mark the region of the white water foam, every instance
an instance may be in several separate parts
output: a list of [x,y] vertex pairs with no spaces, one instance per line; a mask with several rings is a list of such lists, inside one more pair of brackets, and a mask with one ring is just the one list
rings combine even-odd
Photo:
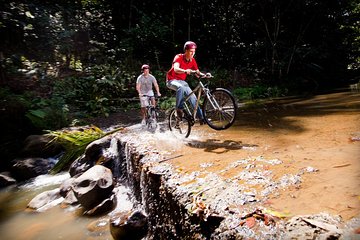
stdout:
[[29,182],[21,186],[21,188],[28,189],[39,188],[47,186],[60,184],[67,179],[71,178],[70,177],[70,174],[67,172],[61,172],[61,173],[54,175],[47,174],[43,175],[40,175],[33,179]]

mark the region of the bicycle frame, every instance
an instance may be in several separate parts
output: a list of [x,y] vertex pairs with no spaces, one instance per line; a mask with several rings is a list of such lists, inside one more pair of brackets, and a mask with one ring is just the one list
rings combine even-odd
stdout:
[[[207,97],[211,104],[215,109],[219,109],[220,108],[217,102],[212,98],[211,97],[210,90],[202,83],[200,79],[198,84],[191,93],[190,93],[184,97],[184,108],[191,117],[192,123],[193,124],[196,118],[196,113],[198,109],[201,106],[199,106],[201,95],[202,92],[203,94],[204,92],[206,99]],[[193,94],[196,96],[196,101],[195,106],[192,112],[187,104],[190,98]]]
[[144,95],[142,96],[147,97],[148,103],[149,104],[146,108],[146,124],[148,127],[149,128],[154,128],[153,123],[156,125],[157,121],[158,110],[157,107],[158,101],[156,97],[155,98],[155,105],[153,105],[151,99],[155,96],[150,96]]
[[[201,108],[203,117],[200,122],[200,126],[205,123],[214,130],[224,130],[230,127],[234,123],[236,116],[236,110],[237,106],[235,100],[230,91],[223,88],[216,88],[210,91],[210,89],[201,82],[201,78],[213,78],[209,72],[205,74],[199,74],[200,76],[197,86],[188,94],[183,97],[184,113],[183,119],[179,118],[177,109],[173,108],[169,115],[169,129],[178,135],[187,138],[190,134],[191,128],[195,123],[197,113],[200,107],[200,99],[203,93],[204,94],[203,101]],[[194,105],[189,101],[193,94],[195,96]],[[190,73],[196,74],[196,72],[194,71]]]

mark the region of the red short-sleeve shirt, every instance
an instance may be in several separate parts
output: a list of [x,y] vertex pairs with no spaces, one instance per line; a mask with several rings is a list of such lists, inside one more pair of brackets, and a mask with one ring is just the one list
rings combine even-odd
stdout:
[[198,66],[196,61],[195,58],[193,58],[189,61],[187,61],[184,54],[177,54],[174,58],[173,62],[172,67],[167,73],[166,78],[168,81],[171,80],[186,80],[187,73],[181,73],[179,74],[174,71],[174,63],[177,62],[180,64],[180,68],[187,70],[186,69],[198,70]]

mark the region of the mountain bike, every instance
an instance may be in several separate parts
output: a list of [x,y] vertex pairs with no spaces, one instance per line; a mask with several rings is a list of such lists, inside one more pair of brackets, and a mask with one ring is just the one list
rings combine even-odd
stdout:
[[[203,73],[199,76],[197,85],[192,92],[184,97],[184,106],[182,120],[177,116],[177,112],[175,108],[170,111],[169,120],[169,128],[172,132],[185,138],[189,136],[193,125],[195,125],[197,109],[201,107],[205,123],[214,130],[224,130],[232,126],[235,121],[237,110],[237,106],[234,97],[227,89],[221,88],[217,88],[211,91],[207,86],[207,84],[203,84],[201,80],[206,78],[210,78],[214,77],[210,73],[204,74]],[[193,93],[196,97],[196,103],[194,108],[190,102],[190,98]],[[192,75],[195,75],[196,71],[192,71]],[[203,98],[202,106],[200,106],[200,102]]]
[[143,97],[147,97],[148,99],[148,105],[146,108],[146,117],[145,124],[148,130],[156,130],[157,126],[159,113],[159,109],[158,105],[159,97],[155,97],[156,106],[153,105],[151,101],[151,97],[152,98],[155,96],[142,95]]

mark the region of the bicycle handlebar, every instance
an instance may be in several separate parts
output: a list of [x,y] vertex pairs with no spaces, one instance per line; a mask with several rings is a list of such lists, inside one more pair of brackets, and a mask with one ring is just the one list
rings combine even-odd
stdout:
[[[210,73],[205,73],[207,74],[203,73],[200,72],[199,76],[201,77],[199,78],[213,78],[212,74]],[[191,74],[193,75],[197,74],[197,71],[193,70],[191,70]]]

